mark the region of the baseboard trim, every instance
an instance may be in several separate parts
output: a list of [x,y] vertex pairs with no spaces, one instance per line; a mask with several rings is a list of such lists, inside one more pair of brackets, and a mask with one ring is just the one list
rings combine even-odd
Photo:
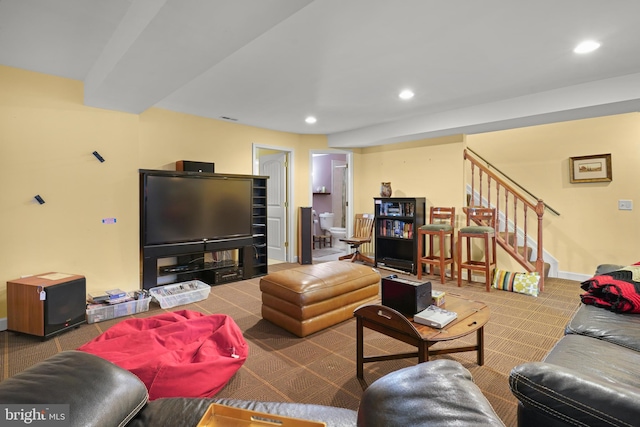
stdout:
[[558,271],[558,278],[577,281],[582,282],[592,277],[593,277],[593,275],[583,274],[570,272],[562,271]]
[[[592,275],[585,274],[563,271],[558,271],[556,276],[549,276],[549,278],[555,277],[560,279],[564,279],[582,282],[594,276]],[[479,275],[474,271],[472,274],[472,280],[478,282],[484,282],[484,275]],[[463,272],[463,278],[466,278],[466,273]]]
[[0,331],[6,331],[8,328],[8,322],[7,318],[1,318],[0,321]]

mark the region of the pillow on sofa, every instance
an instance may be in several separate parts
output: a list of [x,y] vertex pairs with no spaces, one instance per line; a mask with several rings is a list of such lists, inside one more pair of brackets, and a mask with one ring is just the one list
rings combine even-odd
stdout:
[[493,288],[525,294],[537,297],[539,292],[538,286],[540,278],[539,273],[535,272],[527,273],[518,273],[495,269],[492,285]]

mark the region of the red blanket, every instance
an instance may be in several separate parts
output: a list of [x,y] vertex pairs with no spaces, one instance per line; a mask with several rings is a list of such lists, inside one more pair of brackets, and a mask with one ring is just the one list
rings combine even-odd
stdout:
[[205,315],[198,312],[184,310],[150,317],[125,320],[115,325],[102,334],[78,349],[101,357],[137,375],[147,386],[151,400],[163,397],[210,397],[215,395],[231,378],[244,362],[248,354],[248,346],[239,328],[232,318],[225,315]]
[[581,284],[581,288],[588,292],[581,295],[581,299],[584,304],[590,304],[605,308],[618,313],[626,312],[633,313],[640,313],[640,262],[619,270],[595,276]]

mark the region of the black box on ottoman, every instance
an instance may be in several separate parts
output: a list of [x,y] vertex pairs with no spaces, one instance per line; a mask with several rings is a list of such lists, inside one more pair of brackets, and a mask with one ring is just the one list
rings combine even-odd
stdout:
[[394,309],[406,316],[411,316],[427,308],[432,303],[432,287],[431,282],[418,282],[401,278],[394,275],[382,279],[382,304],[386,306]]

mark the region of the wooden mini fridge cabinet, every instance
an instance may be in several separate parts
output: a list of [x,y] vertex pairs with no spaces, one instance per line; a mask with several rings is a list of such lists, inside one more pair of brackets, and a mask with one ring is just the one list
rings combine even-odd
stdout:
[[86,322],[86,280],[84,276],[58,273],[46,273],[7,281],[8,330],[46,338]]

